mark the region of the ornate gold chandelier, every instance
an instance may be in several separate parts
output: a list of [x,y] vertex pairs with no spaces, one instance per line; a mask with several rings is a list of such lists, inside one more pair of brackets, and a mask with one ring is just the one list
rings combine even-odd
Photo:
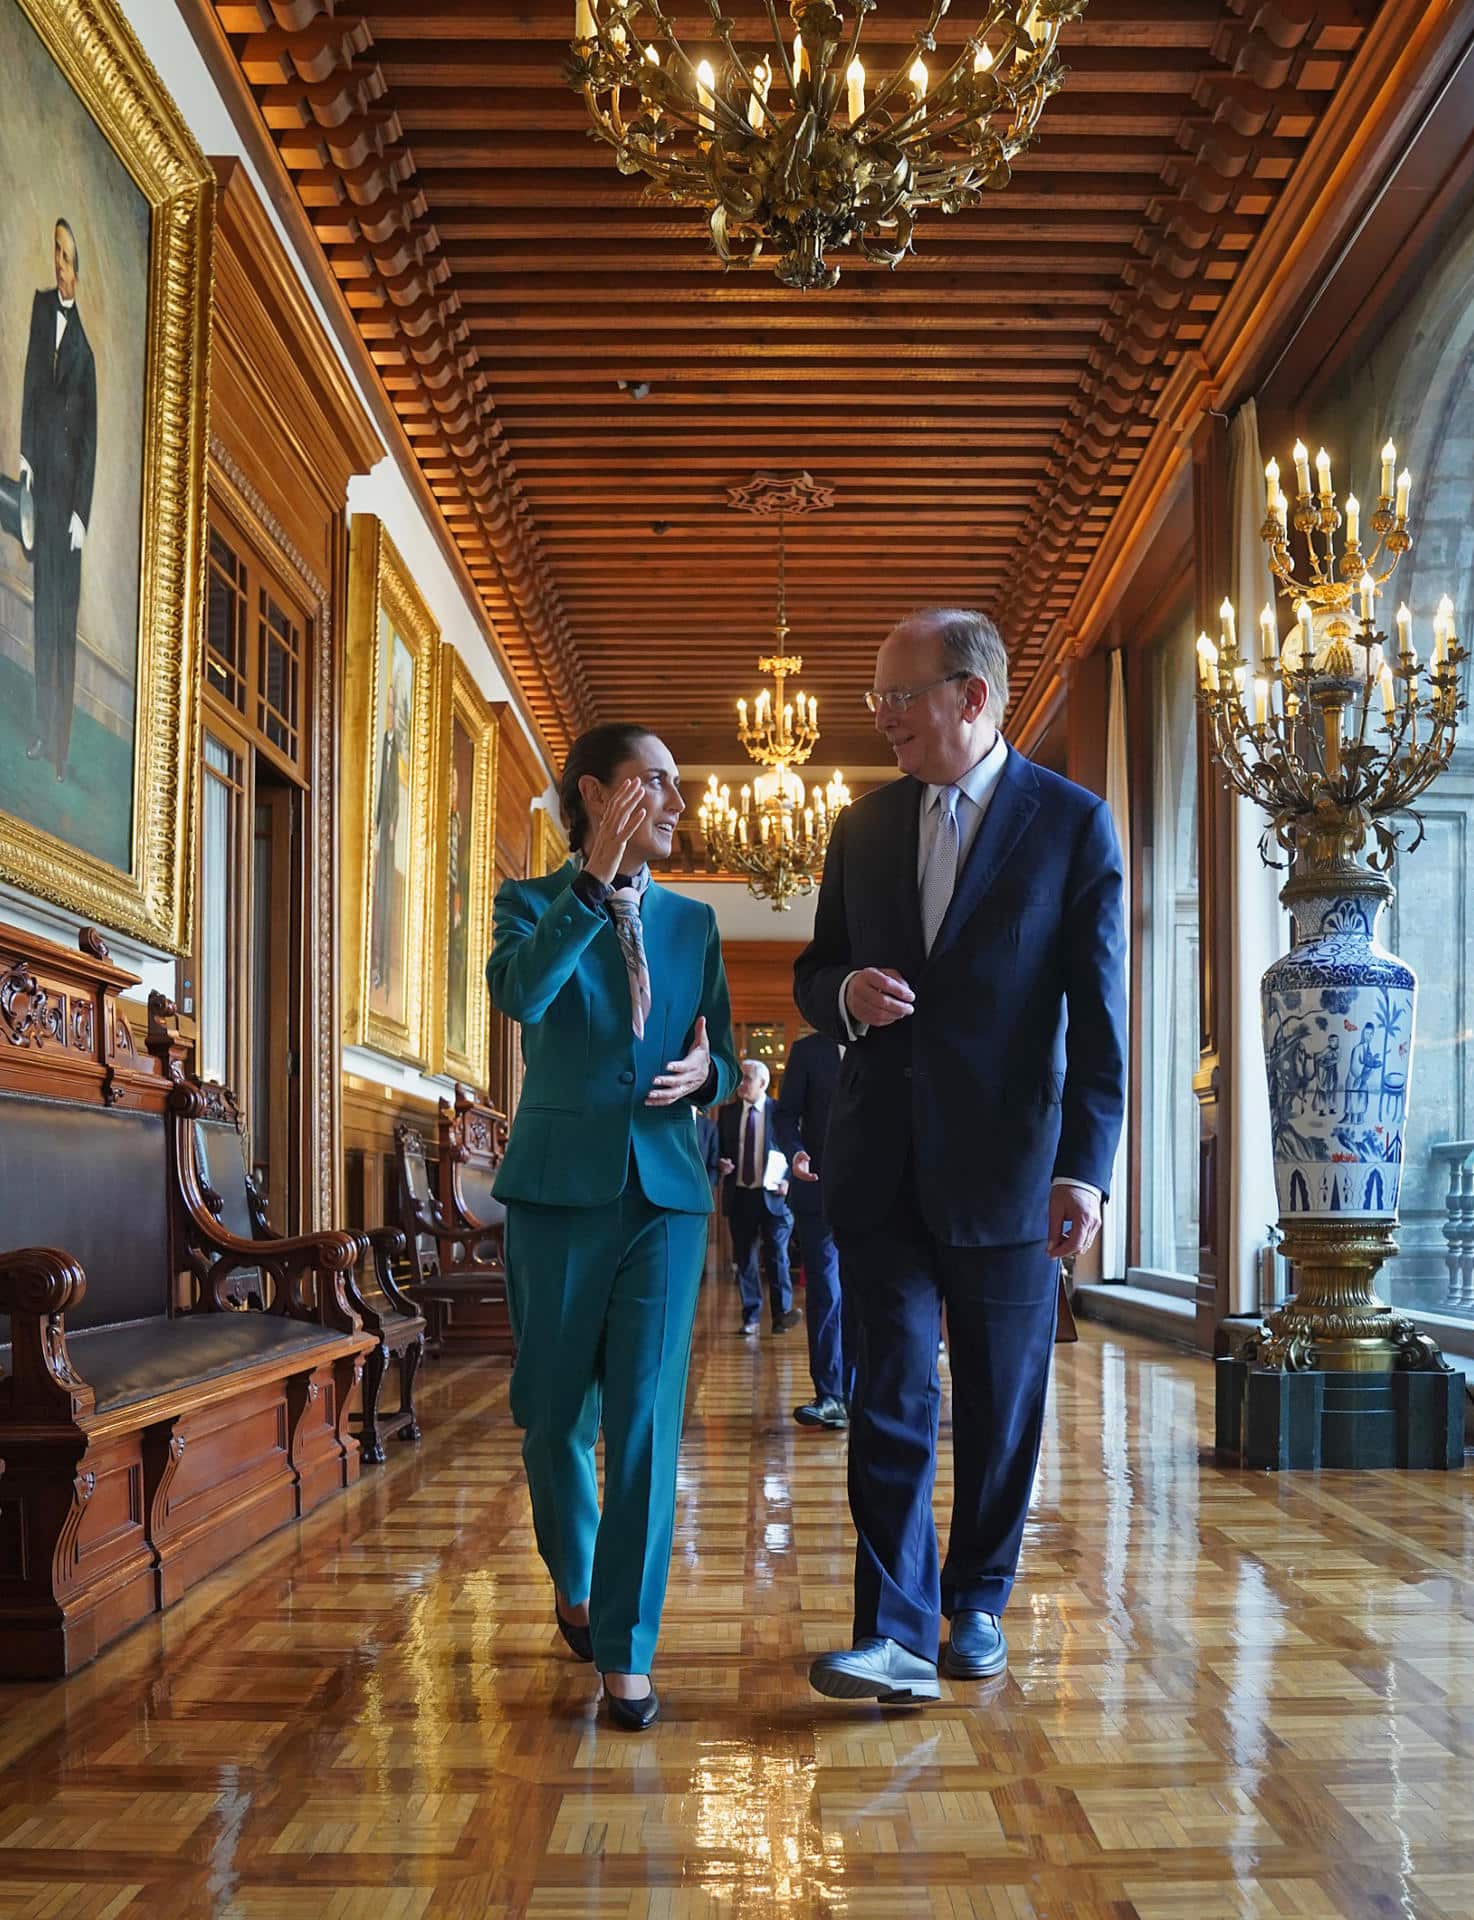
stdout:
[[773,691],[763,688],[755,698],[750,719],[747,698],[737,699],[738,741],[762,771],[741,788],[734,806],[730,787],[711,774],[697,814],[705,838],[708,863],[714,870],[742,874],[753,896],[771,900],[775,911],[787,911],[792,898],[812,892],[820,875],[834,821],[851,796],[839,770],[825,786],[806,786],[796,769],[808,761],[819,739],[817,698],[798,692],[790,698],[786,682],[802,670],[802,656],[787,653],[785,513],[820,510],[830,504],[830,496],[805,474],[792,477],[759,474],[748,487],[731,489],[732,502],[758,514],[776,513],[780,525],[775,654],[758,658],[758,672],[772,676]]
[[709,208],[713,245],[725,263],[754,261],[768,245],[777,250],[776,277],[794,288],[832,287],[841,277],[826,255],[853,244],[869,259],[894,267],[911,248],[916,215],[927,206],[953,213],[1008,185],[1011,161],[1031,142],[1047,99],[1064,83],[1056,45],[1062,24],[1081,15],[1087,0],[987,0],[978,27],[957,46],[939,50],[937,33],[951,0],[936,0],[907,60],[877,80],[860,61],[861,27],[877,0],[849,0],[848,20],[832,0],[791,0],[792,44],[780,28],[775,0],[765,0],[773,39],[756,57],[733,43],[734,25],[718,0],[710,0],[712,57],[691,58],[659,0],[576,0],[575,35],[567,77],[585,96],[594,132],[614,148],[621,173],[645,172],[661,197]]

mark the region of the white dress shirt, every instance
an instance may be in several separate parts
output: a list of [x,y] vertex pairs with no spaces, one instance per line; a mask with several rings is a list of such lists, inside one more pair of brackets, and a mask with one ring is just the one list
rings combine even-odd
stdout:
[[[959,837],[957,873],[960,877],[1004,771],[1009,749],[1000,731],[986,754],[953,784],[958,795],[956,809]],[[942,784],[927,785],[921,800],[917,855],[917,882],[919,890],[928,864],[940,814],[939,800],[946,788]],[[853,972],[842,981],[839,998],[841,1019],[852,1040],[860,1038],[868,1029],[851,1018],[845,999]],[[1093,1184],[1057,1175],[1051,1185],[1072,1185],[1100,1196],[1101,1190]]]
[[58,305],[53,346],[55,351],[59,350],[75,302],[63,300],[58,294]]

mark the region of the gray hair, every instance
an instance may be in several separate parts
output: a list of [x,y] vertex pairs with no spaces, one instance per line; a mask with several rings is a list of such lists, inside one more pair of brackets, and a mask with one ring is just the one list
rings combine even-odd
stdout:
[[770,1084],[771,1080],[770,1071],[766,1064],[758,1060],[744,1060],[740,1063],[744,1073],[750,1068],[760,1075],[763,1086]]
[[905,625],[924,624],[936,631],[941,639],[946,670],[982,678],[988,688],[985,716],[996,726],[1001,725],[1008,701],[1008,655],[997,625],[987,616],[975,610],[928,607],[909,615]]

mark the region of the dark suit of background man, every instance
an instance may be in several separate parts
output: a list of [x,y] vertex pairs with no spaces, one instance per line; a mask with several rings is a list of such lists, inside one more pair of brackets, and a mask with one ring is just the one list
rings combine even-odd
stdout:
[[[832,1698],[935,1699],[941,1615],[951,1621],[943,1665],[952,1677],[977,1678],[1004,1670],[1008,1653],[999,1620],[1012,1588],[1040,1441],[1057,1298],[1057,1257],[1082,1251],[1094,1240],[1124,1113],[1124,993],[1121,857],[1108,810],[1101,800],[1011,751],[996,729],[1007,700],[1007,658],[993,624],[977,614],[930,610],[907,619],[881,644],[869,703],[905,777],[868,793],[839,816],[825,865],[813,940],[795,965],[796,1003],[814,1027],[848,1040],[828,1136],[823,1183],[860,1339],[849,1448],[849,1495],[857,1536],[854,1647],[815,1660],[810,1682]],[[955,1491],[947,1551],[941,1566],[931,1507],[939,1410],[938,1330],[945,1303],[952,1385]]]
[[841,1065],[841,1048],[828,1034],[802,1034],[789,1050],[778,1107],[780,1143],[791,1164],[788,1199],[802,1251],[805,1283],[805,1305],[813,1400],[793,1410],[800,1425],[838,1429],[847,1426],[853,1367],[854,1342],[842,1296],[839,1256],[823,1206],[823,1148]]
[[22,475],[30,480],[35,503],[33,638],[35,691],[35,733],[26,751],[29,760],[49,759],[60,781],[65,775],[72,723],[82,549],[91,513],[96,456],[97,414],[95,362],[76,303],[79,262],[75,237],[68,223],[59,219],[54,229],[54,287],[35,294],[23,380],[20,456]]
[[760,1062],[744,1061],[737,1099],[719,1110],[720,1170],[725,1177],[723,1207],[730,1229],[742,1307],[741,1332],[756,1333],[760,1321],[762,1297],[759,1263],[760,1245],[768,1280],[772,1330],[779,1334],[796,1325],[801,1315],[793,1308],[787,1250],[793,1222],[782,1194],[766,1190],[762,1184],[769,1151],[780,1148],[776,1102],[767,1096],[769,1070]]

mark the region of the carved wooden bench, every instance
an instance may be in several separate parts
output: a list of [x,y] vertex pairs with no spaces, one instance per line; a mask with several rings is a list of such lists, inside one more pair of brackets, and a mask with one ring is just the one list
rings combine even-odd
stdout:
[[[0,925],[0,1677],[43,1677],[72,1672],[117,1634],[180,1596],[192,1583],[358,1477],[358,1449],[347,1432],[373,1335],[361,1327],[345,1287],[364,1250],[357,1234],[325,1233],[262,1242],[232,1232],[211,1210],[196,1158],[194,1125],[212,1118],[211,1093],[186,1079],[170,1005],[155,995],[142,1048],[117,1002],[138,979],[112,964],[98,936],[85,930],[80,954]],[[234,1277],[250,1269],[264,1282],[267,1310],[243,1310],[232,1296]]]

